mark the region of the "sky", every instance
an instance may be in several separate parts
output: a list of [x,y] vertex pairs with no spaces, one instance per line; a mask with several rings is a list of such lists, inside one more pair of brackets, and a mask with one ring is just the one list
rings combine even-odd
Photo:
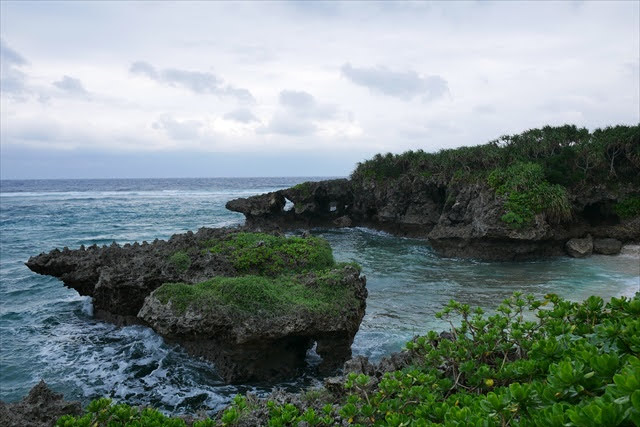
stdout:
[[574,124],[592,129],[617,124],[637,124],[640,120],[640,1],[534,2],[138,2],[34,2],[0,1],[0,175],[1,179],[54,178],[322,176],[347,176],[357,163],[379,152],[429,151],[488,142],[497,137],[547,125]]

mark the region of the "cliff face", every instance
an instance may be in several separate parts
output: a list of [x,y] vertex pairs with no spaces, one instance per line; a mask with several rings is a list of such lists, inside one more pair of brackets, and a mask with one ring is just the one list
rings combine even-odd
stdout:
[[[365,226],[390,232],[397,235],[427,238],[435,250],[443,256],[476,258],[490,260],[514,260],[565,254],[566,241],[590,235],[597,239],[612,238],[625,242],[640,240],[640,217],[621,218],[615,212],[612,206],[628,197],[640,195],[640,190],[633,185],[621,186],[612,191],[602,184],[576,194],[569,194],[572,213],[571,219],[559,222],[552,221],[543,213],[537,214],[529,225],[516,229],[501,219],[505,212],[504,197],[497,195],[495,190],[481,182],[465,184],[455,183],[442,184],[426,178],[402,176],[394,180],[336,180],[305,183],[289,189],[228,202],[226,208],[245,214],[247,226],[256,229],[289,229],[319,227]],[[287,200],[293,203],[292,209],[285,209]]]

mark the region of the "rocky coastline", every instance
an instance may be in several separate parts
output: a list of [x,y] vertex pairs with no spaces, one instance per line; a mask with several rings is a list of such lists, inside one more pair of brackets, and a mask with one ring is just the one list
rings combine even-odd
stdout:
[[[613,207],[617,201],[638,193],[638,189],[631,185],[613,192],[604,187],[592,189],[588,196],[576,196],[572,201],[572,219],[559,224],[553,224],[543,214],[537,215],[531,227],[516,229],[500,220],[504,212],[502,199],[487,185],[475,184],[467,186],[435,186],[423,180],[389,182],[383,183],[372,181],[364,184],[345,179],[304,183],[292,188],[228,202],[226,208],[245,214],[247,227],[257,230],[288,230],[300,228],[364,226],[402,236],[425,238],[441,256],[471,258],[501,261],[560,255],[583,256],[566,248],[569,240],[591,237],[591,252],[606,254],[617,254],[623,244],[640,241],[640,216],[621,218],[614,212]],[[294,204],[290,210],[285,209],[287,200]]]

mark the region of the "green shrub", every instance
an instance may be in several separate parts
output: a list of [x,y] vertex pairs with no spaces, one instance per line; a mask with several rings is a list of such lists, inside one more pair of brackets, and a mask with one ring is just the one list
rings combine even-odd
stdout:
[[[84,415],[76,417],[66,415],[57,420],[56,427],[114,427],[118,426],[137,427],[186,427],[184,419],[168,417],[156,410],[149,408],[141,409],[124,404],[114,404],[110,399],[103,398],[92,401],[87,407]],[[193,427],[205,427],[213,424],[211,420],[197,421],[193,424]]]
[[[582,303],[569,302],[550,294],[541,302],[517,293],[502,304],[493,315],[486,316],[481,309],[451,301],[437,316],[451,323],[450,335],[446,338],[433,331],[408,343],[406,348],[414,355],[415,365],[400,371],[388,373],[377,383],[364,374],[350,374],[344,384],[347,394],[334,405],[328,404],[322,418],[314,412],[311,425],[332,425],[346,423],[358,425],[533,426],[630,426],[640,424],[640,298],[614,298],[605,306],[601,298],[592,296]],[[270,412],[270,425],[296,425],[305,419],[302,410],[292,405],[278,405],[272,402],[268,405]]]
[[353,181],[375,180],[381,183],[403,177],[426,179],[444,186],[453,180],[460,182],[480,182],[487,178],[487,172],[497,168],[506,168],[518,162],[534,162],[543,166],[546,178],[552,184],[559,184],[568,188],[578,187],[585,184],[627,182],[640,183],[640,126],[614,126],[589,132],[586,128],[579,128],[573,125],[556,126],[546,126],[540,129],[533,129],[514,135],[506,135],[482,145],[441,150],[435,153],[427,153],[421,150],[409,151],[399,154],[377,154],[372,159],[359,163],[351,175]]
[[631,218],[640,215],[640,197],[630,197],[626,199],[619,202],[614,205],[614,210],[619,217],[624,218]]
[[189,255],[188,255],[186,251],[178,251],[169,256],[169,261],[180,271],[187,271],[191,264],[191,259]]
[[550,184],[544,179],[544,174],[541,165],[534,163],[525,163],[519,162],[507,168],[494,169],[488,176],[488,184],[495,189],[496,194],[506,196],[504,204],[506,212],[500,219],[516,228],[523,227],[531,223],[535,215],[544,212],[551,222],[559,222],[571,217],[571,208],[566,191],[563,186]]
[[282,237],[261,233],[250,233],[241,232],[230,235],[226,240],[210,242],[207,250],[212,253],[219,253],[229,257],[238,273],[245,274],[253,274],[275,276],[285,273],[309,271],[329,268],[335,264],[331,248],[328,242],[322,238],[312,237],[303,238],[299,237]]

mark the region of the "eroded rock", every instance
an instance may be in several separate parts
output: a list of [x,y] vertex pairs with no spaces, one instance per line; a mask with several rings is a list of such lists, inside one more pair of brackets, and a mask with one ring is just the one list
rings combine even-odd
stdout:
[[64,415],[79,415],[83,412],[80,403],[76,401],[65,401],[62,394],[53,392],[42,379],[37,385],[32,388],[27,396],[21,401],[14,403],[5,403],[0,400],[0,425],[7,427],[49,427],[55,424],[56,420]]
[[622,243],[620,240],[609,238],[603,239],[593,239],[593,250],[595,253],[607,255],[614,255],[620,253],[622,247]]
[[[601,185],[570,196],[573,214],[571,218],[551,219],[541,212],[524,226],[517,227],[502,220],[505,210],[505,196],[500,196],[485,182],[443,182],[435,177],[411,177],[403,175],[395,179],[382,180],[361,178],[357,180],[338,180],[309,182],[277,192],[229,202],[226,207],[245,214],[247,227],[258,229],[293,229],[319,227],[363,226],[385,231],[401,236],[427,238],[434,249],[442,256],[494,260],[518,260],[567,254],[565,243],[569,240],[590,234],[598,238],[614,238],[623,242],[640,241],[640,216],[620,219],[614,208],[616,202],[637,194],[637,187],[631,184],[613,189]],[[295,208],[288,210],[276,207],[270,202],[275,197],[293,201]]]
[[[304,363],[307,350],[316,342],[316,351],[323,359],[321,366],[329,370],[337,368],[351,356],[351,345],[364,315],[366,295],[366,280],[355,267],[349,265],[324,273],[305,273],[289,283],[275,283],[286,279],[278,278],[272,283],[258,283],[260,287],[267,289],[262,296],[256,288],[256,302],[249,311],[240,300],[233,300],[226,294],[254,293],[253,288],[243,282],[208,283],[197,295],[187,300],[179,298],[185,289],[161,287],[146,298],[138,316],[168,339],[177,341],[193,354],[207,358],[215,363],[218,373],[229,382],[243,382],[255,380],[270,380],[293,376]],[[272,298],[269,292],[270,286],[281,287],[281,295]],[[296,297],[307,290],[313,297],[297,302]],[[219,292],[217,285],[224,288]]]
[[567,241],[565,247],[568,254],[572,257],[577,258],[581,258],[586,257],[592,254],[593,250],[593,240],[591,235],[589,235],[585,238],[576,239],[578,238],[571,239]]

